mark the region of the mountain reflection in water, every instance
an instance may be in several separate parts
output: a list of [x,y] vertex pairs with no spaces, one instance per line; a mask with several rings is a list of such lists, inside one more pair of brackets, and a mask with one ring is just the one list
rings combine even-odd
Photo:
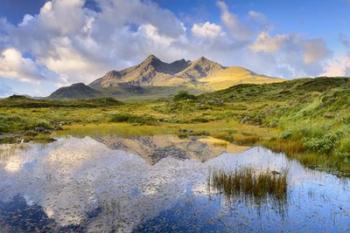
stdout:
[[[51,144],[28,144],[21,146],[0,145],[0,218],[1,232],[195,232],[350,232],[350,186],[347,179],[342,179],[326,173],[306,169],[295,161],[290,161],[282,154],[276,154],[268,150],[258,147],[247,149],[206,138],[180,139],[174,136],[163,136],[124,138],[110,136],[97,138],[62,138]],[[210,169],[230,172],[246,167],[253,168],[258,171],[281,171],[288,167],[285,213],[281,215],[276,205],[271,202],[262,203],[259,207],[253,202],[246,202],[243,197],[227,200],[220,191],[208,188],[208,178]]]

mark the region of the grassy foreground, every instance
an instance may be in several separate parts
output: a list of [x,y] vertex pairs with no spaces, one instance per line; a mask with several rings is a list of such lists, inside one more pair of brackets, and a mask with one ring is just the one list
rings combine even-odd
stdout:
[[208,135],[243,145],[263,145],[275,151],[280,151],[310,167],[337,172],[343,175],[350,175],[350,80],[346,78],[318,78],[316,79],[301,79],[281,83],[257,85],[251,84],[244,84],[232,87],[221,91],[195,96],[182,92],[178,94],[173,98],[154,101],[124,103],[108,98],[70,101],[46,100],[34,100],[19,96],[5,99],[0,101],[0,141],[5,142],[11,142],[33,140],[50,141],[53,136],[62,134],[85,135],[98,134],[143,135],[173,133],[183,137],[194,135]]

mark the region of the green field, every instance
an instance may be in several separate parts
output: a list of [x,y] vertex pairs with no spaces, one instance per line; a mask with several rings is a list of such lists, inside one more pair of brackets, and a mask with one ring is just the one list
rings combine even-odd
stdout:
[[344,78],[319,78],[315,79],[300,79],[281,83],[256,85],[252,84],[243,84],[220,91],[196,96],[182,92],[171,98],[159,100],[149,100],[121,102],[108,98],[85,100],[36,100],[18,96],[0,100],[0,138],[2,143],[34,140],[39,141],[50,141],[57,135],[72,135],[81,136],[95,134],[116,134],[127,136],[161,134],[170,133],[185,137],[193,135],[208,135],[243,145],[263,145],[275,151],[280,151],[310,167],[330,171],[344,175],[350,175],[350,79]]

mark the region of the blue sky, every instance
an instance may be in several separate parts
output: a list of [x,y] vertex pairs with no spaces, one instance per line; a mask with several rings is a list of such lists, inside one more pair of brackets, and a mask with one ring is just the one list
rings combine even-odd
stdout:
[[147,0],[50,0],[0,0],[0,97],[15,93],[45,96],[58,87],[76,82],[88,83],[101,76],[110,69],[119,69],[135,64],[151,53],[166,61],[170,61],[183,58],[194,59],[202,55],[226,65],[240,65],[260,73],[288,78],[325,75],[330,76],[350,76],[350,13],[350,0],[303,1],[299,0],[288,1],[284,0],[190,0]]
[[[330,46],[339,51],[343,49],[339,40],[339,35],[344,34],[350,37],[350,31],[349,27],[350,19],[350,1],[348,0],[268,0],[229,0],[225,2],[230,8],[230,9],[243,18],[247,12],[252,10],[263,13],[274,25],[276,29],[276,33],[296,33],[310,37],[321,37],[328,41]],[[194,0],[190,1],[182,0],[173,1],[165,0],[155,0],[159,5],[172,11],[179,17],[185,16],[190,17],[193,15],[193,22],[201,18],[203,21],[210,20],[217,23],[220,21],[220,12],[216,5],[216,1],[210,0]]]

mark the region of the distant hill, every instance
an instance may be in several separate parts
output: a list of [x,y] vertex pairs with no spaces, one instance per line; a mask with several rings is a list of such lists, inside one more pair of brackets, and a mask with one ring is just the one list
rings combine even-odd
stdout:
[[13,100],[23,100],[30,99],[30,96],[23,95],[19,95],[13,94],[15,95],[12,95],[6,98],[6,99]]
[[84,83],[77,83],[67,87],[63,87],[58,89],[49,96],[49,98],[54,99],[82,99],[93,98],[97,97],[102,96],[102,93],[90,87],[85,85]]
[[[305,100],[312,101],[315,97],[320,98],[320,95],[313,95],[317,92],[322,94],[325,98],[319,103],[321,112],[325,106],[325,103],[334,105],[337,100],[341,104],[348,103],[349,101],[350,78],[344,77],[318,77],[316,78],[310,78],[296,79],[278,83],[273,83],[264,85],[248,84],[244,84],[236,85],[226,89],[208,93],[199,96],[198,98],[202,100],[216,102],[213,100],[219,100],[224,102],[241,101],[245,101],[247,102],[261,100],[265,102],[273,100],[285,101],[289,101],[296,105]],[[334,97],[328,97],[330,96],[336,96]]]
[[94,81],[87,86],[81,83],[59,89],[52,94],[49,98],[90,98],[98,96],[111,96],[123,99],[134,98],[145,98],[166,97],[174,94],[179,90],[186,90],[195,93],[201,93],[214,90],[224,89],[234,85],[245,83],[271,83],[284,81],[281,79],[260,75],[241,67],[225,67],[204,57],[191,61],[183,59],[168,63],[162,61],[154,55],[150,55],[144,61],[139,64],[119,71],[115,70],[109,71],[102,77]]
[[257,74],[249,70],[242,67],[226,67],[228,68],[218,70],[210,75],[200,80],[203,84],[208,90],[219,90],[223,89],[240,84],[259,84],[276,83],[286,81],[280,78],[273,78],[268,76]]

